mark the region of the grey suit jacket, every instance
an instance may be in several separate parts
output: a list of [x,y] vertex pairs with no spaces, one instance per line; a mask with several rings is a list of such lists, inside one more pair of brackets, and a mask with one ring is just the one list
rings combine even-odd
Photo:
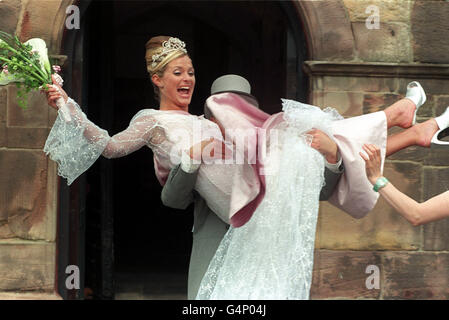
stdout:
[[[161,195],[162,203],[167,206],[178,209],[186,209],[190,203],[194,202],[194,215],[193,238],[192,249],[189,268],[188,283],[188,299],[195,299],[199,286],[212,258],[229,226],[210,210],[205,201],[194,189],[198,172],[198,170],[192,173],[187,173],[182,170],[180,164],[172,169],[164,186]],[[332,194],[342,173],[336,173],[326,168],[324,173],[326,185],[322,188],[320,195],[320,201],[327,200]]]

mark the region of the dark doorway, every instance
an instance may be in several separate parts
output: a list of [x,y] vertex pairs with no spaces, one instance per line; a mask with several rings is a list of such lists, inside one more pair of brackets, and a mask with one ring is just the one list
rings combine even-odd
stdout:
[[[190,108],[191,113],[200,115],[205,100],[209,95],[211,82],[219,76],[229,73],[241,74],[251,82],[253,94],[259,99],[261,108],[270,113],[281,112],[280,97],[295,98],[304,101],[307,91],[300,67],[304,59],[305,48],[299,23],[289,2],[277,1],[91,1],[84,16],[83,32],[83,77],[82,90],[87,104],[84,108],[89,118],[112,135],[125,129],[134,115],[142,108],[158,108],[144,62],[145,44],[150,37],[158,35],[176,36],[185,41],[195,68],[197,83]],[[148,147],[122,158],[111,160],[100,158],[84,176],[85,196],[85,287],[90,288],[92,297],[99,299],[127,298],[132,299],[184,299],[187,293],[187,273],[192,240],[191,231],[193,222],[192,207],[185,211],[163,207],[160,198],[161,187],[154,174],[152,152]]]

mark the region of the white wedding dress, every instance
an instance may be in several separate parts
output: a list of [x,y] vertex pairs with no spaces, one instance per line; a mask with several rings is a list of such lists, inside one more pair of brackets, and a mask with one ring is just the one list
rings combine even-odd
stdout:
[[[342,119],[335,110],[321,110],[315,107],[284,99],[284,121],[276,126],[278,139],[266,140],[267,156],[265,163],[266,195],[249,221],[244,226],[237,228],[231,227],[225,236],[202,281],[197,298],[202,299],[308,299],[312,277],[314,245],[320,191],[324,182],[324,160],[321,154],[310,147],[309,137],[303,133],[315,127],[330,135],[331,121]],[[61,109],[43,150],[59,163],[58,174],[67,178],[69,184],[92,165],[101,154],[109,158],[124,156],[146,145],[151,148],[159,165],[155,170],[169,170],[180,161],[181,153],[192,145],[192,139],[179,139],[194,135],[193,126],[202,124],[202,131],[221,140],[221,133],[215,124],[203,118],[183,113],[145,109],[136,114],[127,129],[111,138],[106,131],[91,123],[75,102],[69,98],[68,104]],[[231,191],[240,171],[238,165],[209,164],[201,165],[195,188],[219,216],[228,210]]]

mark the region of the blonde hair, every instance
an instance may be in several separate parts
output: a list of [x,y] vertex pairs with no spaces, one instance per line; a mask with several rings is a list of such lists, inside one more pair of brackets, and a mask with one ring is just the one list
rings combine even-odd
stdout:
[[[156,61],[156,65],[153,66],[153,55],[159,54],[163,51],[162,43],[167,40],[171,38],[170,36],[157,36],[151,38],[146,44],[146,51],[145,58],[148,72],[151,78],[155,74],[162,78],[168,64],[172,61],[178,58],[189,54],[181,50],[175,50],[170,52],[164,56],[159,60]],[[160,102],[159,88],[152,82],[156,99]]]

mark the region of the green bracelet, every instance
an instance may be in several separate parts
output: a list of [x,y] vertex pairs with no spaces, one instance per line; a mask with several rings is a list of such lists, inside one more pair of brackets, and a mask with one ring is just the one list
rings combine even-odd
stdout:
[[382,188],[386,186],[389,182],[387,178],[383,177],[379,177],[374,185],[373,189],[376,193],[377,192]]

